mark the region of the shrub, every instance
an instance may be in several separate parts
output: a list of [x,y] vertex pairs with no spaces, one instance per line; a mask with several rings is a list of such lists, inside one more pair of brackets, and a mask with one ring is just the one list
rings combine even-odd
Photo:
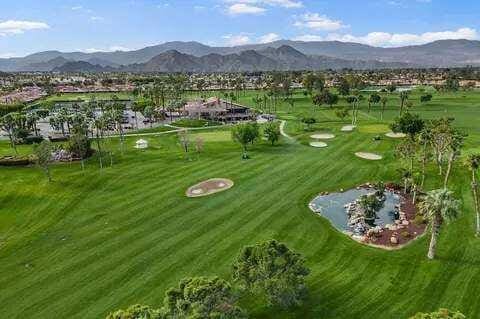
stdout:
[[405,238],[407,238],[411,237],[411,234],[407,231],[405,230],[401,232],[401,236]]
[[422,215],[418,214],[414,217],[413,223],[418,226],[424,224],[426,221],[424,217]]
[[125,310],[119,310],[109,314],[106,318],[109,319],[155,319],[160,318],[160,314],[158,310],[150,308],[149,306],[139,305],[138,304],[129,307]]
[[24,143],[29,145],[34,144],[38,144],[40,143],[45,139],[41,136],[26,136],[28,137],[24,138]]
[[5,156],[0,158],[0,166],[25,166],[29,165],[33,162],[32,161],[29,157],[23,156]]
[[464,319],[467,317],[461,313],[457,311],[451,311],[447,309],[439,309],[438,311],[430,313],[418,313],[414,316],[409,319]]
[[311,130],[311,125],[315,124],[317,122],[315,118],[311,117],[306,117],[301,119],[301,122],[307,125],[307,130]]
[[76,135],[71,136],[68,142],[67,147],[67,151],[72,154],[74,158],[84,159],[88,157],[92,154],[91,143],[91,142],[87,136],[79,134],[74,134]]
[[29,131],[25,129],[21,128],[17,128],[16,130],[15,128],[13,134],[17,141],[22,141],[29,136]]
[[68,141],[68,136],[49,136],[49,140],[52,142],[63,142]]

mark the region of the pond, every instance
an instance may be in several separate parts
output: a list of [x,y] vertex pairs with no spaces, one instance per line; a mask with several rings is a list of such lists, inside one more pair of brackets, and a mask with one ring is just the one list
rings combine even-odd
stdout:
[[[375,192],[375,188],[366,188],[362,187],[357,189],[353,189],[343,192],[337,193],[333,193],[326,195],[320,195],[313,199],[309,206],[315,212],[328,219],[334,227],[343,232],[351,233],[354,230],[349,226],[346,205],[353,202],[357,199],[364,195],[370,194]],[[387,190],[384,192],[385,196],[385,200],[381,209],[377,211],[377,217],[374,222],[375,226],[383,227],[387,224],[391,224],[395,222],[395,214],[396,208],[401,204],[401,199],[399,195]]]

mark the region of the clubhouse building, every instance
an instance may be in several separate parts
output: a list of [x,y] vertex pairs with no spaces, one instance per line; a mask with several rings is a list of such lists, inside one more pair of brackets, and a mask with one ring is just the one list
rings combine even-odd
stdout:
[[248,107],[238,104],[223,100],[217,97],[213,97],[206,100],[197,100],[189,102],[185,105],[185,112],[188,117],[194,119],[200,119],[223,122],[236,122],[256,119],[255,115]]

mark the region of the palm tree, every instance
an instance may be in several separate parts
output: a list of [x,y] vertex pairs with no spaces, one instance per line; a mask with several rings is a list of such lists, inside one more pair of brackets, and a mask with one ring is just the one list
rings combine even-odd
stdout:
[[451,140],[448,147],[449,147],[450,155],[449,155],[447,168],[444,180],[444,188],[446,188],[448,184],[449,177],[451,172],[453,163],[460,154],[461,152],[461,147],[463,146],[464,134],[455,130],[453,130]]
[[93,119],[93,126],[95,129],[95,138],[97,146],[99,161],[100,167],[102,170],[103,166],[103,160],[102,156],[103,156],[101,144],[101,139],[103,139],[104,135],[104,130],[107,128],[108,124],[107,120],[105,115],[103,115],[98,118]]
[[381,120],[383,120],[386,104],[388,103],[388,98],[385,96],[383,96],[380,101],[382,105],[381,116]]
[[476,216],[476,236],[479,237],[480,235],[480,218],[479,205],[478,194],[477,189],[478,191],[478,186],[476,178],[476,172],[480,166],[480,154],[471,154],[466,158],[465,164],[472,173],[471,178],[471,185],[473,196],[475,210]]
[[400,94],[400,116],[402,115],[405,104],[408,99],[408,92],[406,91],[402,91]]
[[429,150],[428,146],[431,144],[432,140],[432,133],[429,127],[424,127],[424,129],[419,133],[418,137],[418,141],[422,146],[422,154],[421,156],[422,166],[420,187],[424,188],[423,187],[425,182],[426,174],[426,167],[429,156]]
[[439,189],[428,192],[419,206],[420,211],[428,220],[429,226],[431,230],[431,238],[427,257],[430,259],[434,259],[436,251],[437,239],[441,230],[441,226],[445,223],[449,223],[457,218],[460,212],[459,211],[460,202],[453,197],[453,193],[446,189]]

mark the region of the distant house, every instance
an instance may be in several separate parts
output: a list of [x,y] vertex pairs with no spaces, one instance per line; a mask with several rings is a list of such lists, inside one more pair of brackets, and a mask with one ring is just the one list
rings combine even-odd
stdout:
[[251,120],[255,118],[255,116],[251,110],[247,107],[242,105],[223,100],[217,97],[213,97],[206,100],[198,100],[189,102],[185,106],[185,112],[188,117],[194,119],[200,119],[224,122],[236,122],[240,121]]

